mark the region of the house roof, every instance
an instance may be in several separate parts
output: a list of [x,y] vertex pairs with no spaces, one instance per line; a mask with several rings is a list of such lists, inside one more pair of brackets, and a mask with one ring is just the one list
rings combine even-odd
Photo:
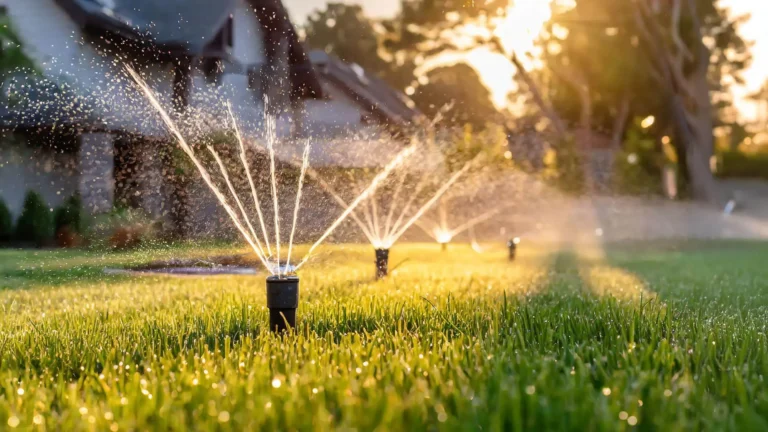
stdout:
[[[236,6],[235,0],[55,0],[81,28],[108,32],[130,40],[150,40],[153,44],[171,51],[176,55],[188,55],[204,57],[212,54],[204,49],[219,33]],[[80,95],[73,89],[44,79],[26,77],[15,81],[26,81],[26,86],[19,85],[14,97],[20,102],[9,105],[0,99],[0,128],[26,130],[65,126],[79,129],[104,130],[106,126],[97,116],[94,104],[87,95]],[[278,43],[281,37],[288,38],[290,74],[292,85],[291,97],[295,99],[308,98],[319,98],[323,96],[321,84],[280,0],[246,0],[253,9],[264,32],[265,46],[270,54],[270,43]],[[235,67],[227,70],[239,70]]]
[[[222,53],[209,47],[235,10],[237,0],[55,0],[81,28],[108,32],[130,40],[150,41],[155,45],[179,55],[189,55],[197,57],[221,57]],[[288,59],[292,88],[291,96],[295,99],[322,97],[322,88],[281,0],[246,0],[260,23],[264,36],[268,60],[276,55],[276,47],[283,38],[288,38]],[[245,69],[236,64],[234,70]]]
[[166,48],[183,50],[192,55],[202,55],[206,46],[214,39],[223,26],[235,6],[235,0],[60,0],[56,0],[81,27],[98,29],[108,31],[130,39],[150,39],[157,45]]
[[355,64],[348,64],[322,51],[317,50],[310,52],[310,59],[321,77],[342,90],[365,110],[375,116],[379,123],[400,128],[416,123],[424,117],[422,113],[416,109],[412,101],[403,94],[390,87],[387,83],[375,76],[367,73],[359,66]]
[[300,40],[287,12],[281,0],[246,0],[256,14],[265,36],[265,48],[268,61],[274,60],[278,53],[280,39],[287,38],[289,42],[288,51],[288,62],[292,83],[291,98],[296,99],[301,98],[318,99],[323,97],[322,87],[304,47]]

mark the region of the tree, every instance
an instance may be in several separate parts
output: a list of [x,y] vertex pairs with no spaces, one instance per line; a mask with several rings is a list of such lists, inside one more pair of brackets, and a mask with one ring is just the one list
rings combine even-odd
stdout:
[[0,9],[0,76],[6,77],[12,74],[17,73],[25,69],[34,70],[34,64],[26,55],[23,51],[21,41],[15,32],[9,16],[6,11]]
[[[744,58],[745,44],[736,31],[739,20],[729,20],[723,11],[717,8],[714,1],[696,0],[674,0],[662,3],[657,1],[651,5],[638,1],[633,2],[631,12],[635,28],[643,43],[651,75],[659,85],[668,100],[678,146],[678,152],[683,158],[694,198],[717,203],[722,200],[710,167],[710,160],[714,151],[714,138],[713,131],[716,116],[712,93],[724,90],[722,79],[712,83],[711,78],[721,76],[725,73],[734,74],[746,65],[748,60]],[[705,42],[705,35],[715,41],[709,47]],[[734,59],[731,50],[743,55]]]
[[378,55],[379,45],[379,38],[374,28],[374,23],[364,15],[362,8],[358,5],[349,5],[338,3],[328,3],[325,10],[318,11],[309,16],[305,25],[306,43],[313,49],[319,49],[331,54],[348,63],[356,63],[367,71],[380,76],[385,77],[390,70],[390,65]]
[[479,128],[499,115],[490,98],[490,92],[481,81],[474,69],[462,62],[453,66],[443,67],[430,71],[427,75],[428,80],[427,84],[421,86],[412,98],[416,104],[428,117],[433,118],[448,104],[453,104],[453,109],[446,114],[448,123],[469,124]]
[[[355,63],[386,81],[393,88],[411,93],[417,108],[429,116],[434,116],[445,105],[453,103],[455,108],[450,119],[457,123],[468,122],[480,127],[499,114],[490,99],[490,94],[473,69],[463,63],[427,71],[421,81],[415,77],[416,68],[430,52],[424,52],[423,46],[410,44],[416,39],[424,41],[415,29],[416,24],[440,26],[447,22],[445,16],[434,2],[416,2],[408,0],[404,5],[404,11],[399,17],[378,24],[365,16],[360,6],[330,3],[324,9],[309,16],[305,29],[307,42],[310,47],[322,50],[348,63]],[[458,3],[450,8],[461,9],[462,5]]]
[[13,218],[11,213],[4,200],[0,199],[0,246],[8,243],[12,239],[13,233]]
[[768,129],[768,81],[767,79],[759,90],[749,95],[749,99],[756,103],[758,106],[758,116],[756,120],[758,127],[764,129]]
[[[613,141],[619,141],[628,116],[654,116],[658,119],[670,119],[668,126],[674,130],[682,171],[690,181],[693,196],[702,200],[720,201],[719,192],[709,167],[714,145],[713,127],[730,124],[734,121],[726,117],[732,103],[726,76],[739,80],[739,73],[749,62],[748,46],[736,31],[744,17],[731,17],[712,0],[638,0],[617,2],[605,0],[579,0],[572,9],[556,14],[545,43],[545,64],[554,77],[555,87],[553,105],[569,120],[581,122],[582,127],[612,128]],[[573,109],[573,100],[580,100],[581,111]]]
[[49,242],[53,234],[53,223],[50,210],[42,196],[38,193],[33,191],[28,191],[25,197],[21,214],[19,216],[15,230],[15,239],[22,244],[31,244],[40,247]]

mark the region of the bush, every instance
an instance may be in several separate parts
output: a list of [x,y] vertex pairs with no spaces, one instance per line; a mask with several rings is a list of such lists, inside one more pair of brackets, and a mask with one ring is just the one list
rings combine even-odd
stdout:
[[666,156],[657,147],[655,139],[644,135],[633,128],[628,134],[621,151],[617,153],[614,163],[614,186],[617,192],[624,194],[644,195],[649,194],[658,194],[662,192],[662,170],[664,165],[671,162],[665,160]]
[[140,210],[128,209],[114,209],[111,213],[97,216],[89,228],[87,235],[90,244],[97,248],[107,248],[119,250],[134,248],[152,241],[156,239],[157,225],[147,214]]
[[0,245],[7,244],[11,241],[13,233],[13,219],[11,214],[4,200],[0,199]]
[[82,206],[82,200],[77,192],[69,198],[60,206],[55,210],[54,217],[54,228],[57,244],[61,247],[74,247],[79,246],[82,242],[83,227]]
[[719,157],[718,170],[717,175],[722,178],[747,178],[764,179],[768,180],[768,152],[754,153],[748,153],[732,150],[720,153]]
[[17,222],[15,233],[15,240],[23,244],[30,244],[39,247],[41,247],[49,243],[53,235],[53,224],[50,210],[40,194],[33,191],[29,191],[25,198],[22,211]]
[[545,167],[543,173],[543,177],[552,185],[563,192],[570,194],[578,195],[584,193],[586,188],[584,163],[579,153],[573,140],[569,139],[558,144],[556,148],[548,150],[544,157],[543,163]]

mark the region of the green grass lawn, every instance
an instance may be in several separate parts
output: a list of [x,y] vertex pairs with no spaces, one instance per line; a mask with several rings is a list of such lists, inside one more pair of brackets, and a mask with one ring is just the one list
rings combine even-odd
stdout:
[[53,251],[0,251],[0,429],[45,430],[298,430],[339,428],[346,430],[597,430],[768,429],[768,244],[735,242],[638,243],[611,247],[604,251],[522,245],[518,261],[510,265],[501,245],[479,254],[459,244],[442,253],[436,245],[401,245],[392,250],[391,265],[401,264],[386,281],[373,281],[373,250],[362,246],[327,246],[301,272],[300,326],[296,334],[280,339],[266,331],[264,276],[175,277],[104,275],[101,269],[139,264],[158,258],[229,253],[233,250],[181,248],[113,254]]

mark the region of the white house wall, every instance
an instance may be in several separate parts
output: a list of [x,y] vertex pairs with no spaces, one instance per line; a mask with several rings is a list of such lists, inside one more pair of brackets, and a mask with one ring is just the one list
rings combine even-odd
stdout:
[[[97,100],[96,115],[106,121],[108,127],[153,136],[165,134],[158,117],[124,76],[123,65],[110,56],[103,56],[84,38],[80,28],[53,0],[0,0],[0,4],[7,8],[11,21],[21,40],[25,52],[36,64],[48,79],[58,82],[67,82],[84,94],[94,94]],[[196,72],[190,97],[198,105],[193,107],[202,110],[221,108],[221,101],[229,98],[237,111],[242,110],[243,117],[252,117],[261,110],[258,100],[248,88],[247,76],[226,74],[219,88],[209,88],[201,74]],[[264,59],[264,49],[258,21],[243,1],[239,1],[234,18],[234,32],[233,55],[241,63],[247,65],[258,63]],[[166,107],[170,108],[173,78],[172,65],[166,64],[147,64],[141,71]]]
[[328,84],[323,86],[324,91],[326,91],[328,98],[323,100],[310,100],[306,101],[305,106],[308,123],[315,129],[327,128],[335,129],[342,128],[350,128],[355,130],[362,126],[361,119],[366,113],[359,105],[340,90],[334,86]]
[[233,41],[232,54],[238,62],[244,65],[252,65],[264,62],[266,57],[263,42],[263,36],[260,25],[256,16],[244,0],[238,0],[234,16]]
[[21,211],[26,192],[31,190],[40,193],[50,208],[57,206],[64,200],[78,191],[77,162],[77,154],[58,154],[38,148],[31,148],[17,141],[21,138],[16,137],[16,143],[10,144],[6,138],[0,137],[0,198],[6,202],[14,218],[18,217]]

